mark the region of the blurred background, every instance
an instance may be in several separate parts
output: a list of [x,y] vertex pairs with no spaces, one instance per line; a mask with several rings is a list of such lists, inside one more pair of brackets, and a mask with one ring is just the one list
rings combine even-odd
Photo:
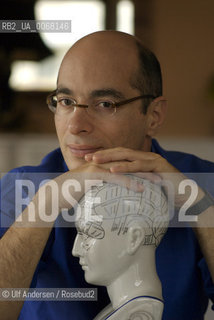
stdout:
[[58,146],[54,128],[53,115],[46,106],[45,100],[48,93],[55,89],[56,78],[60,62],[64,53],[75,41],[88,33],[99,30],[108,29],[116,29],[136,35],[150,48],[155,52],[159,59],[162,67],[164,87],[164,93],[168,101],[168,115],[167,120],[157,137],[164,148],[186,151],[214,161],[214,18],[214,0],[174,0],[77,0],[58,1],[44,0],[1,0],[0,5],[0,20],[71,20],[72,33],[0,33],[0,171],[5,172],[16,166],[38,164],[41,158],[49,151]]
[[[181,150],[196,154],[200,157],[214,161],[214,18],[214,0],[208,0],[105,0],[77,0],[58,1],[44,0],[0,0],[0,20],[70,20],[72,25],[72,33],[0,33],[0,172],[3,173],[17,166],[38,164],[45,154],[58,146],[53,119],[53,115],[48,109],[45,102],[47,94],[55,88],[57,74],[60,62],[64,53],[75,41],[88,33],[99,30],[108,29],[114,29],[134,34],[142,39],[143,43],[155,52],[159,59],[162,67],[164,87],[164,93],[168,101],[168,116],[165,124],[157,137],[163,147],[173,150]],[[207,320],[214,317],[207,315]]]

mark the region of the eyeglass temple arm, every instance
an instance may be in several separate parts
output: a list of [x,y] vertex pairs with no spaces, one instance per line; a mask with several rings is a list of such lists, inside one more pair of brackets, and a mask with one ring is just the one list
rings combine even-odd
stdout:
[[115,104],[116,107],[118,107],[125,104],[132,102],[139,99],[148,98],[155,99],[156,97],[152,95],[143,95],[136,97],[123,101],[116,103]]

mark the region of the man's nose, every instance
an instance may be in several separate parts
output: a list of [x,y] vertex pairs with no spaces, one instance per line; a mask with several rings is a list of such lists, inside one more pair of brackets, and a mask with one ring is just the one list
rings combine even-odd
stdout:
[[81,240],[79,235],[77,233],[73,246],[72,251],[72,255],[76,257],[80,257],[81,256],[82,246],[82,240]]
[[76,107],[74,111],[69,115],[68,124],[68,128],[70,132],[71,133],[77,135],[75,134],[86,133],[84,134],[90,133],[93,129],[93,125],[92,120],[88,114],[86,108],[84,108]]

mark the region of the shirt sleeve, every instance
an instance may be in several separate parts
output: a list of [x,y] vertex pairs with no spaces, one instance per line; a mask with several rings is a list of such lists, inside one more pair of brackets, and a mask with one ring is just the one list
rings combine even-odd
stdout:
[[26,207],[35,193],[35,187],[31,181],[25,177],[25,173],[18,171],[11,171],[4,176],[0,181],[0,236],[1,238],[4,234]]

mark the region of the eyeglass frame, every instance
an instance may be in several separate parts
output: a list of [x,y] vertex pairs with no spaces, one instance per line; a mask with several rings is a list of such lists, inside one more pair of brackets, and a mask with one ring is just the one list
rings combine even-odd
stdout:
[[[117,108],[126,104],[130,103],[139,99],[153,99],[153,100],[157,98],[156,96],[149,94],[145,95],[142,95],[138,96],[128,99],[127,99],[117,102],[112,101],[113,104],[112,109],[114,109],[114,113],[110,114],[112,115],[115,113],[116,113]],[[54,107],[49,103],[49,99],[53,97],[55,95],[56,97],[56,90],[55,90],[47,96],[46,101],[47,104],[49,109],[54,113],[56,113],[56,108],[58,107]],[[90,105],[81,104],[75,103],[77,104],[72,105],[72,107],[87,108],[91,107],[90,106]],[[74,98],[73,100],[75,102],[76,102]]]

